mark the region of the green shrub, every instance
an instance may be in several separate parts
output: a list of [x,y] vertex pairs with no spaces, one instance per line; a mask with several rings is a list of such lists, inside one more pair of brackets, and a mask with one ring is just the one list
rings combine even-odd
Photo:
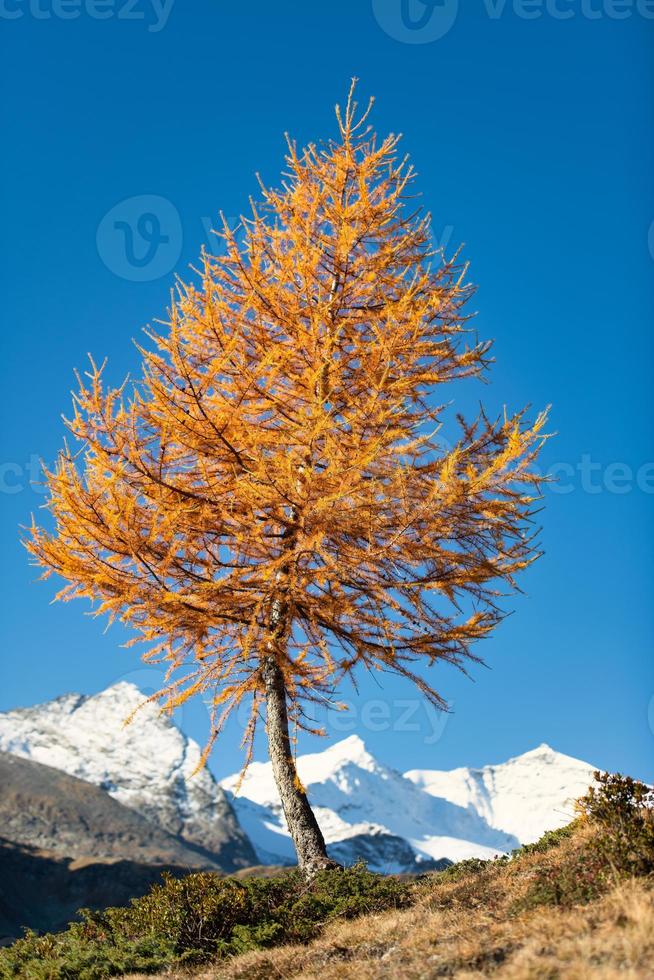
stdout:
[[494,861],[475,858],[469,858],[460,861],[437,873],[437,879],[439,883],[456,882],[471,876],[475,876],[493,866]]
[[645,784],[621,775],[595,772],[596,783],[578,803],[581,813],[594,824],[598,831],[593,841],[593,848],[604,863],[617,874],[639,876],[651,874],[654,870],[654,792]]
[[514,859],[524,855],[545,853],[553,848],[557,847],[566,840],[570,839],[579,825],[578,821],[573,821],[572,823],[557,829],[545,832],[538,840],[530,844],[525,844],[511,852]]
[[239,925],[250,922],[253,911],[248,889],[239,881],[209,873],[195,873],[179,879],[165,874],[163,884],[154,886],[146,896],[132,903],[131,908],[125,912],[112,910],[97,917],[100,923],[108,919],[121,935],[145,937],[164,942],[171,947],[177,957],[184,959],[202,959],[204,955],[218,951],[230,943],[233,930]]
[[160,940],[131,940],[122,936],[115,940],[89,935],[85,923],[73,923],[66,932],[54,935],[38,936],[31,932],[8,948],[0,950],[0,978],[23,978],[27,980],[100,980],[107,977],[118,976],[128,972],[156,972],[165,968],[174,960],[172,949]]
[[572,856],[567,863],[543,868],[537,873],[525,898],[517,902],[514,911],[519,911],[541,905],[569,906],[587,903],[601,896],[606,890],[609,884],[605,865],[590,850],[585,849]]
[[175,964],[192,964],[286,942],[305,942],[317,936],[327,922],[338,917],[348,918],[410,904],[411,884],[369,873],[361,864],[350,869],[321,871],[309,885],[296,871],[275,877],[237,880],[199,872],[178,880],[168,875],[143,898],[133,900],[128,908],[110,908],[100,912],[82,910],[82,922],[72,924],[65,932],[40,937],[31,932],[10,947],[0,951],[0,978],[21,977],[27,980],[96,980],[129,972],[156,972]]
[[392,877],[385,877],[368,872],[362,863],[344,871],[323,871],[317,875],[310,889],[306,889],[291,907],[291,914],[297,922],[322,922],[339,917],[348,919],[389,909],[403,907],[410,903],[411,887],[408,883]]
[[[582,822],[590,824],[592,834],[582,848],[571,852],[566,863],[554,863],[539,870],[525,899],[519,903],[518,909],[538,905],[568,905],[584,903],[599,897],[616,881],[628,877],[648,875],[654,872],[654,794],[646,785],[622,775],[595,772],[595,784],[576,804],[581,819],[562,831],[572,830]],[[531,845],[532,849],[543,850],[544,839],[536,845]]]

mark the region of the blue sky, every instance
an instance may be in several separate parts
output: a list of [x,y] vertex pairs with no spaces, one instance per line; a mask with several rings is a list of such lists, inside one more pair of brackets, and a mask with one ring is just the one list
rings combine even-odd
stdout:
[[[4,615],[0,709],[38,702],[73,689],[90,693],[123,678],[151,687],[157,678],[140,665],[136,651],[120,649],[126,634],[88,617],[82,603],[50,605],[54,584],[35,584],[17,529],[44,500],[30,483],[39,456],[52,461],[64,435],[59,413],[69,411],[73,367],[83,367],[87,351],[109,360],[112,381],[138,366],[130,340],[164,311],[175,272],[186,276],[219,210],[237,216],[256,189],[255,171],[274,184],[282,166],[284,130],[302,142],[334,135],[333,104],[344,99],[351,75],[360,77],[360,96],[376,95],[375,125],[379,132],[402,131],[439,241],[452,247],[464,241],[476,283],[479,335],[496,339],[492,381],[481,393],[489,408],[554,405],[545,462],[561,480],[545,492],[543,559],[526,576],[512,615],[480,649],[490,669],[475,668],[469,680],[442,666],[431,676],[454,709],[445,719],[430,715],[408,685],[389,678],[343,692],[352,712],[329,725],[331,740],[357,730],[381,759],[399,768],[456,766],[500,761],[543,742],[604,767],[654,779],[653,561],[652,325],[654,253],[654,198],[651,124],[654,10],[646,0],[438,1],[427,8],[420,0],[334,0],[329,4],[183,1],[4,0],[0,7],[5,85],[1,240],[3,289],[2,375],[5,412],[0,463]],[[233,719],[210,762],[220,775],[239,768],[239,719]],[[197,702],[183,710],[179,723],[201,741],[206,733],[207,711]],[[480,395],[472,387],[460,393],[465,406]]]

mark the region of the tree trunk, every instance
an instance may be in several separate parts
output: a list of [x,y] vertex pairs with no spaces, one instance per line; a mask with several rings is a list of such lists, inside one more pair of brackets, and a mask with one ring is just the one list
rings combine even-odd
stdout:
[[266,699],[266,722],[269,752],[274,776],[288,827],[297,853],[299,866],[307,878],[311,878],[318,870],[341,867],[328,857],[323,836],[298,777],[292,755],[289,733],[286,692],[283,674],[274,656],[269,654],[263,662],[263,675]]

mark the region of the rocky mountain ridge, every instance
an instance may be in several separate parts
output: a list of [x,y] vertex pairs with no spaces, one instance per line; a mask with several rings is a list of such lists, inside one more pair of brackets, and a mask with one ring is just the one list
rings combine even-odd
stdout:
[[218,866],[229,872],[256,863],[255,854],[224,792],[206,767],[196,772],[201,754],[198,744],[181,732],[154,703],[142,706],[146,696],[132,683],[120,682],[94,695],[68,694],[46,703],[27,708],[20,708],[0,714],[0,750],[62,771],[99,787],[124,806],[134,811],[169,834],[205,851]]

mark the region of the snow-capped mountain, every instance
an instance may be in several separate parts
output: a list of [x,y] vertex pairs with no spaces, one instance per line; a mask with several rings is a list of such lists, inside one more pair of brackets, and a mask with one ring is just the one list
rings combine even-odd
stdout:
[[[298,757],[298,773],[308,793],[331,854],[339,858],[366,849],[369,867],[386,872],[408,870],[411,852],[415,868],[446,858],[454,861],[469,857],[488,858],[538,838],[544,831],[568,823],[573,817],[572,801],[586,790],[593,778],[593,767],[543,746],[498,766],[445,772],[424,770],[401,774],[377,761],[356,734],[318,753]],[[262,863],[291,863],[294,856],[269,763],[252,763],[237,794],[232,797],[233,806]],[[237,774],[221,782],[232,795],[238,784]],[[408,843],[410,852],[391,847],[390,840]]]
[[472,809],[492,827],[515,835],[522,844],[531,843],[539,839],[544,832],[568,824],[574,817],[574,801],[584,793],[592,782],[595,767],[554,750],[545,743],[536,748],[499,765],[489,765],[479,769],[461,768],[449,771],[427,770],[410,770],[404,776],[418,787],[436,798],[445,799],[456,805]]
[[[332,855],[343,864],[362,857],[373,870],[388,872],[427,870],[446,860],[493,856],[538,838],[545,830],[561,826],[573,818],[572,801],[584,792],[593,778],[593,767],[543,746],[499,765],[449,771],[413,770],[403,775],[373,757],[359,736],[354,735],[322,751],[298,757],[298,769]],[[115,799],[173,835],[208,854],[226,871],[252,864],[293,864],[295,859],[269,763],[252,762],[237,795],[238,775],[229,776],[219,785],[207,768],[195,773],[201,749],[152,704],[139,709],[128,726],[123,723],[146,698],[133,684],[122,682],[94,696],[66,695],[48,703],[0,714],[0,750],[55,768],[100,787]]]
[[201,756],[199,745],[186,736],[152,703],[141,708],[127,727],[124,722],[146,698],[134,684],[121,682],[93,696],[69,694],[43,704],[0,713],[0,750],[45,764],[103,788],[112,797],[170,833],[208,852],[227,870],[254,864],[256,859],[249,841],[240,827],[226,795],[206,767],[193,775]]

